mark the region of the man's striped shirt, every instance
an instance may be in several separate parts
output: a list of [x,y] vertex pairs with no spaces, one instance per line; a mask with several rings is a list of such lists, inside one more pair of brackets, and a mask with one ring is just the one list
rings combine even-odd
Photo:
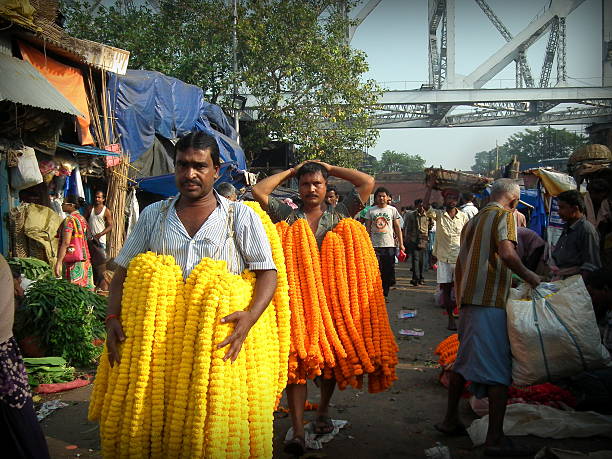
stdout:
[[464,228],[461,237],[461,246],[457,262],[455,274],[456,278],[456,291],[458,303],[490,307],[505,308],[511,284],[512,271],[504,265],[498,253],[498,248],[501,241],[508,240],[517,243],[516,221],[512,212],[505,209],[498,203],[492,202],[485,207],[468,222]]
[[[247,266],[251,270],[267,270],[276,269],[272,256],[271,249],[261,220],[253,210],[239,202],[233,203],[215,193],[218,205],[195,235],[191,237],[180,220],[175,209],[176,198],[172,201],[164,214],[164,206],[168,206],[168,201],[157,202],[146,207],[142,213],[134,229],[130,234],[115,261],[119,265],[126,268],[133,257],[148,250],[162,254],[165,248],[165,254],[172,255],[182,269],[185,279],[203,257],[226,260],[229,271],[239,275]],[[228,218],[229,205],[234,205],[234,241],[229,237]]]

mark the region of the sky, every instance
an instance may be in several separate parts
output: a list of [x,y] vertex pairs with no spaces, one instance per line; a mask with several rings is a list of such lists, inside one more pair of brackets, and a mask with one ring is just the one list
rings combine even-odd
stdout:
[[[373,79],[391,89],[417,89],[428,80],[427,11],[427,0],[383,0],[357,29],[350,45],[366,53],[370,68],[365,77]],[[503,144],[509,136],[525,129],[514,127],[456,127],[452,128],[410,128],[381,130],[378,143],[367,152],[379,158],[386,149],[421,155],[428,165],[441,166],[450,169],[470,170],[476,152],[493,149],[497,143]],[[586,0],[566,18],[566,68],[569,86],[599,86],[601,79],[601,0]],[[468,75],[506,42],[474,0],[456,0],[456,74]],[[521,31],[551,0],[487,0],[488,4],[514,36]],[[548,34],[546,32],[541,39],[529,48],[527,56],[535,82],[539,80]],[[513,62],[484,87],[514,87],[515,68]],[[583,130],[584,126],[555,126],[577,132]],[[556,81],[556,58],[551,75],[551,82]],[[362,5],[368,1],[360,0]]]

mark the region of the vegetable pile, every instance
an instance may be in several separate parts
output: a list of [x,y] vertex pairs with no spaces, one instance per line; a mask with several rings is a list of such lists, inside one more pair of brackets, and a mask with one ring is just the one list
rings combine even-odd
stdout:
[[37,336],[47,355],[61,356],[74,366],[86,367],[91,365],[100,355],[102,348],[93,345],[93,339],[105,337],[103,321],[105,316],[106,299],[82,287],[72,284],[66,280],[49,277],[37,280],[26,291],[24,306],[16,314],[16,331],[19,339],[28,336]]
[[124,286],[121,317],[126,339],[121,347],[121,363],[110,368],[107,358],[101,360],[89,409],[90,420],[99,419],[103,453],[104,457],[208,457],[223,458],[272,457],[273,412],[287,379],[287,358],[289,346],[289,304],[286,279],[282,279],[284,260],[277,232],[269,219],[264,225],[272,242],[273,255],[279,271],[279,283],[272,302],[250,331],[235,362],[223,361],[227,348],[217,349],[217,345],[232,333],[233,325],[219,322],[233,311],[248,310],[254,292],[255,274],[246,270],[240,275],[228,273],[226,262],[203,258],[184,283],[181,271],[171,256],[156,255],[150,252],[138,255],[130,264]]
[[341,390],[350,385],[357,388],[362,387],[364,374],[368,374],[368,391],[374,393],[386,390],[396,378],[395,371],[398,350],[389,323],[376,257],[365,228],[353,219],[344,219],[324,238],[320,253],[313,234],[306,220],[300,219],[290,226],[286,222],[277,223],[277,229],[283,242],[288,274],[291,310],[291,351],[289,357],[289,384],[305,384],[306,380],[322,374],[327,378],[335,377]]
[[75,369],[67,365],[66,360],[60,357],[45,357],[41,358],[23,358],[26,369],[30,386],[35,387],[41,384],[47,384],[67,382],[74,380],[75,376]]
[[36,258],[28,257],[23,258],[9,258],[8,263],[12,268],[16,268],[20,274],[23,274],[27,279],[34,280],[51,275],[51,267],[44,261]]

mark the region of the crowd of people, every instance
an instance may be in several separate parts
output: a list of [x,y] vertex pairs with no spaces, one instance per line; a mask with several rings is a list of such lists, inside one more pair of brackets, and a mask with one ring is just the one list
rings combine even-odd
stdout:
[[[442,205],[431,202],[432,191],[437,185],[435,179],[427,179],[424,195],[414,201],[414,208],[395,209],[389,189],[375,186],[375,178],[362,172],[315,161],[308,161],[259,181],[252,189],[252,196],[275,222],[305,219],[320,247],[326,234],[345,218],[355,217],[362,220],[369,234],[378,262],[383,292],[386,298],[395,283],[395,265],[407,258],[412,271],[411,284],[416,288],[425,284],[425,271],[435,268],[441,306],[448,315],[447,329],[458,330],[461,345],[451,374],[446,415],[435,427],[444,434],[455,435],[466,432],[457,408],[467,380],[476,397],[488,396],[490,420],[485,445],[485,455],[512,455],[521,451],[504,436],[503,426],[512,366],[505,309],[514,274],[534,288],[545,278],[558,279],[581,274],[590,292],[605,346],[612,350],[612,276],[602,268],[601,232],[610,225],[609,189],[598,181],[590,182],[586,201],[577,190],[559,194],[559,214],[567,224],[554,250],[535,232],[527,228],[525,216],[516,210],[521,196],[518,184],[510,179],[497,179],[492,185],[489,198],[479,206],[474,194],[444,188]],[[129,263],[137,254],[152,250],[172,255],[186,277],[204,256],[227,260],[229,270],[239,273],[247,267],[257,276],[251,309],[232,314],[227,320],[234,323],[233,333],[220,345],[228,348],[225,358],[235,360],[248,334],[271,299],[277,286],[277,271],[262,223],[254,211],[238,201],[238,192],[230,183],[212,187],[219,175],[220,161],[216,139],[201,132],[192,132],[176,143],[176,182],[179,193],[170,200],[147,206],[114,262],[117,266],[110,287],[106,322],[108,357],[112,365],[121,363],[120,345],[125,339],[121,316],[123,287]],[[62,209],[67,215],[59,231],[60,245],[55,274],[84,287],[93,288],[96,264],[92,262],[94,249],[104,252],[113,223],[102,192],[95,193],[95,204],[81,215],[82,202],[75,196],[66,197]],[[286,389],[294,435],[285,445],[285,452],[299,456],[306,451],[304,420],[307,384],[289,384]],[[316,381],[321,393],[314,422],[314,433],[324,435],[335,429],[328,411],[337,381],[318,377]],[[9,382],[17,385],[23,382],[22,362],[9,330],[0,334],[0,371],[6,372],[7,365],[14,369]],[[22,416],[21,430],[33,428],[38,439],[40,432],[32,427],[31,399],[14,400],[2,395],[0,406],[5,418]],[[273,196],[277,187],[291,179],[297,181],[300,205],[292,205]],[[343,196],[327,181],[331,176],[351,183],[351,191]],[[0,314],[12,314],[9,296],[0,303]],[[22,447],[19,427],[14,434],[16,448]],[[227,225],[233,225],[232,237],[225,241]],[[4,261],[0,260],[2,282],[6,282]],[[44,439],[39,447],[39,457],[45,457]],[[366,208],[373,191],[374,206]]]

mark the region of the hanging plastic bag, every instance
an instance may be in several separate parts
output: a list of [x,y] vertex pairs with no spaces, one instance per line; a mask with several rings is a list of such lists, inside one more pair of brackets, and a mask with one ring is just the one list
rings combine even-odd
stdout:
[[11,186],[14,190],[19,191],[34,186],[43,182],[43,178],[39,168],[35,152],[33,148],[25,146],[21,151],[21,154],[18,155],[18,162],[16,167],[10,167],[11,179]]
[[611,365],[610,355],[602,343],[590,296],[580,275],[531,290],[523,284],[520,289],[512,289],[507,306],[507,323],[513,361],[512,377],[514,385],[532,385],[567,377],[586,371],[600,368]]

